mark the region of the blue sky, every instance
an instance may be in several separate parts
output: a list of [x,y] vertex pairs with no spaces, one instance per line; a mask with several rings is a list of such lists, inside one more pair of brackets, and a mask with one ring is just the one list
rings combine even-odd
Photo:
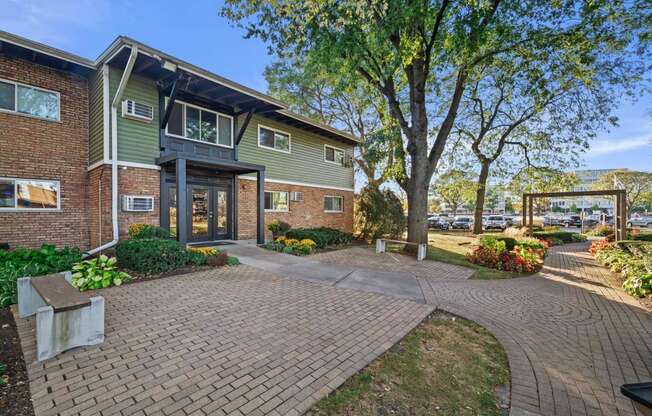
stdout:
[[[243,31],[233,27],[217,14],[221,3],[217,1],[199,0],[186,1],[182,3],[162,0],[156,2],[128,0],[2,0],[3,11],[0,15],[0,29],[26,37],[94,60],[118,35],[127,35],[144,43],[255,89],[266,91],[266,83],[262,74],[265,66],[270,60],[264,45],[256,39],[243,39]],[[652,94],[643,94],[636,104],[623,103],[615,113],[620,119],[620,126],[599,134],[591,149],[584,157],[584,168],[626,168],[652,171]]]

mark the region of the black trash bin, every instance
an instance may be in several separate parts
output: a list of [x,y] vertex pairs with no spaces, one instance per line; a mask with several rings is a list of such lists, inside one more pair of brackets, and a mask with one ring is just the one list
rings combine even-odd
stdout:
[[652,416],[652,382],[625,384],[621,386],[621,393],[635,402],[638,410],[645,416]]

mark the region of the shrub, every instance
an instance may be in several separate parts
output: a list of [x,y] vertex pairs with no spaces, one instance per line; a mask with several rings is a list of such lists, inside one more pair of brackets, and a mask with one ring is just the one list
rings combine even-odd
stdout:
[[377,187],[365,186],[356,199],[354,219],[356,232],[364,239],[375,239],[384,237],[397,238],[404,232],[406,225],[406,220],[401,202],[394,192],[389,189],[381,190]]
[[652,295],[652,272],[647,274],[639,275],[631,275],[624,281],[623,286],[624,290],[629,294],[636,297],[644,297]]
[[316,248],[322,249],[330,246],[345,245],[350,244],[352,240],[352,236],[350,233],[346,233],[336,229],[325,227],[320,227],[318,228],[304,228],[292,229],[286,233],[286,237],[298,240],[310,239],[316,243]]
[[613,227],[612,227],[605,225],[599,225],[585,234],[592,236],[600,236],[605,237],[613,234]]
[[652,233],[640,233],[632,237],[633,240],[642,241],[652,242]]
[[206,264],[207,264],[212,267],[220,267],[226,265],[228,261],[228,256],[226,253],[222,252],[216,252],[218,253],[206,257]]
[[17,279],[21,277],[32,276],[37,276],[70,270],[75,263],[79,262],[82,258],[82,254],[80,250],[76,248],[66,248],[58,250],[52,245],[43,245],[38,249],[33,249],[19,248],[13,251],[0,250],[0,307],[8,306],[17,302]]
[[[499,270],[523,273],[524,272],[534,272],[540,270],[543,263],[543,259],[546,255],[547,245],[536,239],[530,238],[525,238],[518,240],[507,237],[492,235],[483,235],[478,241],[478,246],[467,256],[468,260],[472,263]],[[508,243],[512,248],[507,248]]]
[[506,249],[510,251],[515,247],[517,243],[517,239],[512,237],[498,234],[487,234],[480,237],[481,241],[484,238],[490,238],[494,239],[498,241],[503,241],[505,244]]
[[228,256],[227,263],[227,265],[231,266],[235,266],[240,264],[240,262],[238,258],[233,256]]
[[188,263],[194,266],[200,266],[206,264],[208,256],[203,253],[199,251],[188,250]]
[[106,288],[112,285],[118,286],[131,277],[125,272],[118,271],[116,266],[117,258],[110,258],[105,255],[101,255],[93,259],[82,261],[72,266],[72,279],[71,284],[82,292],[89,289],[97,289]]
[[499,255],[508,249],[507,248],[505,241],[498,240],[495,236],[488,235],[482,236],[479,240],[479,246],[485,249],[495,253],[497,255]]
[[293,255],[308,255],[315,251],[316,244],[312,239],[304,239],[300,240],[294,239],[279,238],[275,241],[266,243],[261,247],[271,250]]
[[292,227],[288,223],[275,219],[268,226],[268,230],[271,231],[274,237],[285,234]]
[[192,252],[200,253],[204,255],[204,256],[208,256],[217,254],[218,252],[219,251],[214,248],[208,247],[190,247],[188,250]]
[[576,242],[581,242],[586,241],[586,237],[580,234],[566,231],[537,231],[533,233],[535,237],[546,240],[552,243],[552,245],[559,245],[558,243],[564,244]]
[[182,244],[173,240],[151,239],[136,239],[132,240],[123,240],[118,243],[116,247],[116,254],[120,266],[138,273],[151,274],[157,274],[183,267],[190,261],[190,257],[189,253]]
[[[167,229],[160,227],[147,224],[132,224],[129,229],[129,234],[132,239],[170,239],[171,237],[170,233]],[[132,233],[132,227],[134,228]]]

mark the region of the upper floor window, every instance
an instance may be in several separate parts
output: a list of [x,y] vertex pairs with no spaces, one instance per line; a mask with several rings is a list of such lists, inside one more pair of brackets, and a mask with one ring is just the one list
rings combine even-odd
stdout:
[[282,131],[260,125],[258,126],[258,146],[271,149],[287,153],[290,153],[291,145],[290,140],[291,142],[290,134]]
[[0,111],[7,111],[30,116],[51,120],[58,121],[60,117],[60,97],[59,93],[7,80],[0,80]]
[[181,102],[176,100],[166,128],[167,135],[199,141],[226,147],[232,147],[233,131],[233,117]]
[[345,155],[344,150],[328,145],[324,145],[324,160],[328,162],[333,163],[340,165],[344,165]]
[[0,178],[0,211],[5,210],[27,210],[58,209],[60,206],[60,194],[59,189],[60,185],[58,181],[7,178]]

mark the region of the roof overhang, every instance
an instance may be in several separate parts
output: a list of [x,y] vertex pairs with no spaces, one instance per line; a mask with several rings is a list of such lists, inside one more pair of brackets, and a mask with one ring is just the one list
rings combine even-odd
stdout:
[[232,160],[219,159],[203,157],[197,155],[178,152],[170,152],[156,159],[156,163],[162,166],[174,164],[178,159],[185,159],[190,167],[197,167],[217,170],[239,174],[253,173],[265,171],[265,166],[249,163]]
[[38,64],[86,76],[96,69],[94,62],[85,58],[65,52],[61,50],[6,32],[0,30],[0,54],[22,58]]

